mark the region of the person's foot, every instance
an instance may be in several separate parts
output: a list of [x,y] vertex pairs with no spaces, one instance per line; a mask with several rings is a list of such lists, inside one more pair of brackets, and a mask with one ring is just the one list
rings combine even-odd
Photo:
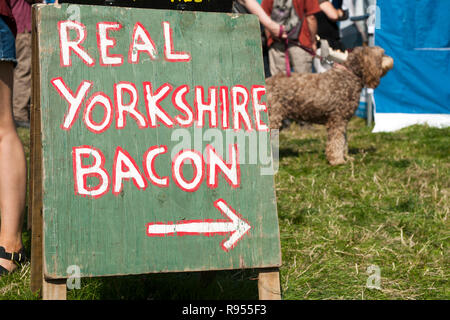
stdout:
[[[12,261],[0,258],[0,267],[2,267],[8,271],[10,273],[16,270],[18,266],[13,262]],[[0,270],[0,275],[1,273],[1,268]]]
[[[6,248],[2,246],[0,246],[0,275],[7,272],[10,273],[14,271],[18,268],[18,263],[24,262],[25,258],[24,256],[23,247],[21,249],[17,250],[11,250],[11,251]],[[11,259],[11,253],[13,253],[13,257]]]

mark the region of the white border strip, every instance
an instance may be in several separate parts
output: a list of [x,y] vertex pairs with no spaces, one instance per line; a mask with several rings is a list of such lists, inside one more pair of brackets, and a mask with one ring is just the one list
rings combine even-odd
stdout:
[[396,113],[375,113],[374,117],[375,122],[375,126],[372,132],[390,132],[398,130],[412,125],[419,124],[426,124],[432,127],[444,128],[450,126],[450,114],[418,114]]
[[421,51],[450,51],[450,48],[414,48],[414,50]]

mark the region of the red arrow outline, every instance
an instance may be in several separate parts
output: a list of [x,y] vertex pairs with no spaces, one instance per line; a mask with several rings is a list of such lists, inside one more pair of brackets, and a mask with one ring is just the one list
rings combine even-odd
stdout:
[[[245,219],[238,213],[224,200],[221,198],[214,202],[214,207],[227,219],[221,219],[217,220],[211,219],[182,220],[175,223],[173,221],[165,222],[151,222],[146,224],[146,230],[147,236],[152,237],[181,236],[206,236],[210,237],[218,235],[229,235],[230,237],[224,239],[221,244],[222,249],[227,252],[235,248],[239,241],[250,231],[252,227],[246,219]],[[172,225],[195,224],[195,223],[202,224],[223,223],[228,229],[230,226],[235,229],[228,231],[198,232],[189,232],[185,231],[177,232],[157,233],[149,232],[149,227],[153,225],[164,225],[168,226]],[[239,238],[235,239],[233,243],[229,248],[225,246],[225,243],[232,237],[234,233],[238,232],[238,226],[239,222],[246,224],[249,228],[241,234]],[[231,217],[219,206],[222,202],[226,207],[229,210],[234,214],[236,218]]]

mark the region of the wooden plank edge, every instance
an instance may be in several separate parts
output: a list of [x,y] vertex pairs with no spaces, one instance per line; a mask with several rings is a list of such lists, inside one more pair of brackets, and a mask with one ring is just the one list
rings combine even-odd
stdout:
[[258,279],[258,292],[260,300],[281,300],[281,289],[279,272],[279,268],[270,268],[268,269],[260,269]]
[[39,58],[37,26],[38,11],[36,6],[32,6],[32,101],[33,101],[31,110],[30,147],[31,151],[30,164],[31,162],[30,181],[31,186],[30,191],[29,209],[31,218],[32,231],[31,248],[31,280],[30,287],[33,292],[37,292],[42,289],[43,283],[43,270],[42,266],[43,258],[43,230],[42,207],[42,199],[41,152],[41,145],[40,136],[41,132],[40,119],[40,95]]

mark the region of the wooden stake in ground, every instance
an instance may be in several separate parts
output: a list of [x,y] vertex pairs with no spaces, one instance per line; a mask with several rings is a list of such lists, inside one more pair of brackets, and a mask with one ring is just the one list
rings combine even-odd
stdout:
[[260,300],[281,300],[281,292],[279,272],[278,268],[274,268],[270,269],[263,269],[259,272],[258,283],[258,291]]
[[32,231],[31,250],[31,290],[34,292],[41,290],[43,281],[42,256],[43,243],[42,234],[43,223],[42,216],[42,179],[41,170],[42,156],[40,116],[40,93],[39,70],[39,61],[37,39],[36,12],[36,8],[33,6],[32,13],[33,18],[32,21],[32,100],[30,114],[31,121],[30,138],[30,174],[29,183],[30,193],[28,211],[29,220],[31,220]]

